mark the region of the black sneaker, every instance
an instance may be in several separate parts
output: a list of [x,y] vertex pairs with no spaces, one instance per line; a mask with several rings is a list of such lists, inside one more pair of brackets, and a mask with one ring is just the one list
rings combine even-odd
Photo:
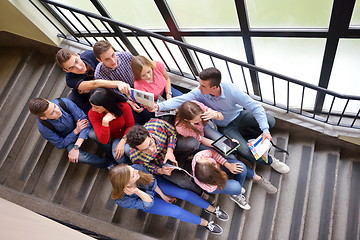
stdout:
[[214,212],[211,212],[205,209],[205,213],[206,212],[215,216],[220,220],[223,221],[227,221],[229,218],[228,214],[225,211],[221,210],[219,206],[216,207]]
[[218,235],[222,233],[223,231],[223,229],[217,224],[213,221],[209,221],[207,225],[208,226],[203,226],[212,233],[214,234],[218,234]]

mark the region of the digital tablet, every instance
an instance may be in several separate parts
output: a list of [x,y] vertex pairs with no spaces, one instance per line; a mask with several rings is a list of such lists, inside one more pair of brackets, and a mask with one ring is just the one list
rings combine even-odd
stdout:
[[218,151],[224,155],[227,156],[230,154],[240,146],[240,144],[233,141],[232,140],[232,139],[224,135],[225,136],[222,136],[218,139],[212,143],[212,146]]

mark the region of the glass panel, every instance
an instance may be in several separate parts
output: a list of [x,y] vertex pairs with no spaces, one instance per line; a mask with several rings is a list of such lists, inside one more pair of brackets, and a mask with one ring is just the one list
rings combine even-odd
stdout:
[[145,29],[159,29],[166,30],[168,29],[154,1],[144,0],[129,1],[127,0],[101,0],[101,1],[110,14],[115,20],[134,26]]
[[322,63],[322,59],[326,41],[325,39],[309,39],[287,38],[252,38],[254,52],[256,65],[258,66],[299,80],[317,85],[318,83]]
[[[360,67],[360,39],[340,39],[339,45],[337,49],[337,54],[336,54],[328,88],[329,89],[339,93],[351,95],[359,95],[360,89],[360,81],[359,83],[360,70],[359,65]],[[359,105],[351,110],[353,112],[357,112],[359,108]],[[350,105],[348,109],[350,111]]]
[[246,0],[246,4],[250,28],[328,28],[332,7],[332,1],[326,0],[301,0],[303,1],[295,0],[286,0],[288,1],[280,0]]
[[97,10],[89,0],[75,0],[77,1],[71,0],[57,0],[57,2],[70,6],[76,8],[86,11],[96,14],[100,14],[99,13]]
[[358,27],[359,29],[360,25],[360,2],[358,1],[356,1],[355,4],[352,16],[350,23],[350,26],[353,27]]
[[167,0],[167,1],[179,27],[182,28],[235,28],[239,29],[239,25],[234,0],[195,0]]

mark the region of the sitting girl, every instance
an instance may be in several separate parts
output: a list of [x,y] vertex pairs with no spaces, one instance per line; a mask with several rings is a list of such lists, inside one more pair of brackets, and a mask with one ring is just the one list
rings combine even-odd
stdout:
[[182,199],[202,208],[204,208],[206,212],[216,216],[219,220],[226,221],[228,220],[228,214],[218,207],[214,207],[191,191],[180,188],[160,177],[156,177],[156,180],[150,173],[149,175],[142,165],[136,164],[130,166],[128,165],[120,164],[110,170],[109,176],[112,186],[112,197],[118,206],[125,208],[141,209],[143,212],[154,214],[173,217],[185,222],[193,223],[204,227],[211,232],[215,234],[222,234],[222,228],[217,224],[212,221],[208,221],[185,210],[176,205],[172,204],[176,201],[176,197]]
[[134,118],[130,107],[125,98],[105,88],[97,88],[91,96],[89,100],[92,106],[88,113],[89,119],[94,129],[97,138],[99,142],[109,148],[111,147],[113,158],[119,163],[131,163],[128,157],[123,153],[131,151],[129,147],[125,150],[126,139],[124,137],[130,128],[135,125]]
[[[179,137],[178,141],[194,144],[194,137],[197,141],[197,144],[200,145],[200,149],[212,149],[212,143],[217,139],[223,135],[217,131],[206,124],[208,120],[213,119],[222,120],[224,116],[220,113],[215,111],[201,103],[196,101],[187,101],[182,104],[178,109],[175,121],[175,126],[176,130],[183,138]],[[241,162],[232,154],[227,157],[227,161],[234,163],[240,166],[241,165],[244,172],[246,170],[245,174],[241,173],[241,178],[246,176],[256,181],[263,188],[270,194],[273,194],[277,192],[277,189],[268,181],[261,176],[257,175],[255,172],[248,168]],[[215,152],[215,149],[210,152],[220,157],[221,161],[225,161],[225,159]],[[230,170],[234,174],[239,172],[234,171]],[[244,181],[240,180],[242,186]],[[234,169],[235,164],[232,164]]]
[[135,89],[136,89],[148,92],[153,93],[155,101],[161,96],[165,99],[170,99],[174,97],[182,95],[180,91],[176,89],[171,86],[171,82],[169,76],[166,71],[163,63],[158,61],[151,61],[143,56],[134,56],[131,62],[131,66],[134,76],[134,85]]

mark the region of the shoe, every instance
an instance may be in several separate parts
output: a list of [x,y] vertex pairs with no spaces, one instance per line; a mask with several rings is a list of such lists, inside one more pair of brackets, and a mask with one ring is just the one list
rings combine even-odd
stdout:
[[215,199],[216,195],[215,194],[211,194],[207,193],[204,191],[203,191],[201,196],[200,197],[211,204],[212,205],[216,204],[215,203]]
[[270,164],[273,169],[278,172],[284,174],[288,173],[290,170],[290,169],[287,165],[276,158],[274,156],[270,155],[269,156],[271,159],[272,157],[272,163]]
[[239,207],[245,210],[249,210],[251,208],[249,204],[248,204],[246,199],[244,195],[240,194],[241,195],[230,195],[230,199],[236,203],[237,203]]
[[217,207],[216,207],[214,212],[211,212],[205,209],[205,213],[206,212],[215,216],[220,220],[223,221],[227,221],[229,218],[228,214],[223,210],[222,211],[218,205]]
[[277,192],[277,188],[271,184],[268,180],[264,179],[261,175],[261,179],[256,181],[259,185],[261,187],[266,190],[267,193],[271,194],[275,194]]
[[215,234],[221,234],[223,231],[223,229],[217,224],[213,221],[209,221],[207,225],[208,226],[203,226],[212,233]]
[[107,167],[107,168],[109,171],[118,164],[111,162],[113,163],[110,163]]
[[241,194],[244,194],[246,192],[245,188],[242,187],[241,192]]

